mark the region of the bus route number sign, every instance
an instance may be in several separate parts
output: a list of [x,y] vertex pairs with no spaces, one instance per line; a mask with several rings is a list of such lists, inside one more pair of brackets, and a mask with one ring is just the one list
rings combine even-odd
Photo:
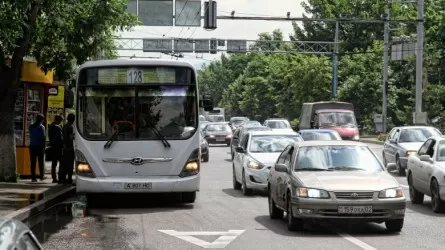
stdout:
[[143,70],[139,69],[128,69],[127,72],[127,83],[130,84],[140,84],[144,83],[144,74]]

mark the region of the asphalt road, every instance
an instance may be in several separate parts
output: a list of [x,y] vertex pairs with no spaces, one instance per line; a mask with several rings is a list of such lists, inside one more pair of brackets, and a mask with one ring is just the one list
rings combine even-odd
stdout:
[[[212,248],[239,249],[340,249],[344,250],[353,249],[441,249],[445,243],[445,215],[432,213],[430,206],[430,201],[427,197],[423,205],[412,205],[408,202],[404,228],[400,234],[388,234],[383,224],[359,224],[353,225],[325,224],[319,225],[309,224],[304,232],[288,232],[285,219],[278,221],[269,219],[266,195],[259,194],[249,197],[244,197],[241,192],[232,190],[232,174],[229,147],[212,147],[210,151],[210,162],[202,164],[201,190],[194,205],[174,205],[168,198],[155,196],[143,196],[107,197],[99,199],[93,208],[87,208],[82,197],[74,197],[37,218],[33,219],[32,228],[46,249],[194,249]],[[396,177],[402,185],[409,200],[405,177]],[[381,146],[369,144],[373,149],[381,158]]]

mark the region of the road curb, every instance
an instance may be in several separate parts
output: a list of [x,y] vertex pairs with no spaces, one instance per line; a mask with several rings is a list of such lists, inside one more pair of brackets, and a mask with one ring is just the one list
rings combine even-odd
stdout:
[[45,196],[43,200],[38,201],[28,206],[15,211],[3,217],[9,219],[14,219],[18,220],[23,221],[40,213],[46,210],[72,195],[76,192],[76,186],[69,186],[62,189],[55,193],[45,192]]
[[360,141],[366,143],[370,143],[379,145],[383,145],[384,143],[383,141],[379,141],[370,139],[360,139]]

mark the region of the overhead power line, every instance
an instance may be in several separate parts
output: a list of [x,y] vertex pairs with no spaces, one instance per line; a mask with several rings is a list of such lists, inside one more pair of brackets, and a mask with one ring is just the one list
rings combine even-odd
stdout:
[[[222,20],[234,20],[257,21],[296,21],[319,22],[328,22],[351,23],[381,23],[382,25],[386,21],[382,19],[369,19],[347,18],[318,18],[296,17],[290,17],[268,16],[261,16],[263,17],[255,16],[229,16],[223,15],[221,16],[217,16],[217,19]],[[391,23],[416,23],[418,20],[400,19],[386,20]],[[205,18],[204,16],[201,16],[201,20]]]

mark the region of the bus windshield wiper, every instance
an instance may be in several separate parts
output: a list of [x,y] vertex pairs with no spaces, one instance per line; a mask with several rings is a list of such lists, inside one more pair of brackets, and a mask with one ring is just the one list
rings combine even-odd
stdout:
[[167,140],[153,124],[149,122],[147,122],[147,123],[152,130],[155,134],[158,137],[165,147],[170,148],[171,146],[169,142]]
[[115,131],[109,139],[104,146],[105,149],[109,149],[114,141],[118,138],[121,133],[119,129]]

